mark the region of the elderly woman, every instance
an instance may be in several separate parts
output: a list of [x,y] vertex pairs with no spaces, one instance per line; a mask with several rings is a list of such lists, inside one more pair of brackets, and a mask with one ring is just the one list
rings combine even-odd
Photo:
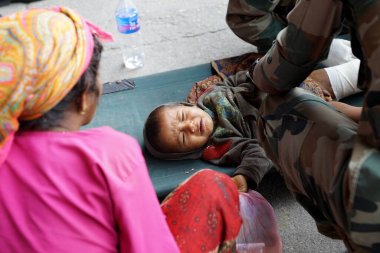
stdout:
[[230,252],[234,250],[235,242],[241,223],[239,212],[238,193],[236,186],[228,176],[208,170],[197,173],[173,192],[163,204],[161,209],[148,175],[146,165],[136,139],[107,127],[80,131],[80,127],[90,122],[94,114],[102,88],[97,76],[102,47],[97,38],[111,38],[95,26],[85,21],[72,10],[62,7],[53,9],[36,9],[20,12],[0,19],[0,204],[0,252],[179,252],[217,252]]

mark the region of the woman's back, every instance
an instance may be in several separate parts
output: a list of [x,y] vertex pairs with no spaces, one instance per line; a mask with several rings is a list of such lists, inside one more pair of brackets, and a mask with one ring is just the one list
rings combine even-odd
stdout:
[[138,144],[134,139],[109,128],[104,127],[85,131],[67,132],[24,132],[17,134],[8,158],[0,170],[0,252],[164,252],[176,252],[175,243],[166,224],[147,172],[146,166]]

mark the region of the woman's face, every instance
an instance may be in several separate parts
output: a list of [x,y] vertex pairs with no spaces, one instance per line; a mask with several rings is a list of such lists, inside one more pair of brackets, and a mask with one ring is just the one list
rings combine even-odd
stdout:
[[213,121],[209,114],[195,106],[187,106],[180,105],[176,106],[168,106],[163,108],[159,115],[161,126],[160,133],[161,147],[164,147],[164,152],[186,152],[198,149],[204,146],[207,142],[213,130]]

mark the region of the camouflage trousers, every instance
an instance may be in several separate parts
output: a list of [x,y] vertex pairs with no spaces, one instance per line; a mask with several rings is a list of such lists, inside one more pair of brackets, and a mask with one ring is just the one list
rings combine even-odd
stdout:
[[278,167],[288,188],[294,195],[297,200],[310,214],[315,219],[319,232],[334,239],[342,239],[350,252],[380,252],[380,211],[378,207],[380,203],[380,159],[379,153],[376,149],[372,154],[361,154],[360,166],[352,166],[352,162],[353,150],[358,125],[350,119],[321,99],[296,87],[286,95],[278,96],[268,96],[261,105],[257,128],[258,139],[268,155]]

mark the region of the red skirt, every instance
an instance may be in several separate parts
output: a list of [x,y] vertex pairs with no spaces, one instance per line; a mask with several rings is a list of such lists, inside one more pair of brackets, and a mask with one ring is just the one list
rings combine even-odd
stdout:
[[239,210],[239,194],[236,186],[229,176],[212,170],[207,169],[198,172],[184,182],[165,199],[162,204],[162,209],[166,217],[166,220],[181,252],[186,253],[209,252],[236,252],[236,241],[242,222]]

